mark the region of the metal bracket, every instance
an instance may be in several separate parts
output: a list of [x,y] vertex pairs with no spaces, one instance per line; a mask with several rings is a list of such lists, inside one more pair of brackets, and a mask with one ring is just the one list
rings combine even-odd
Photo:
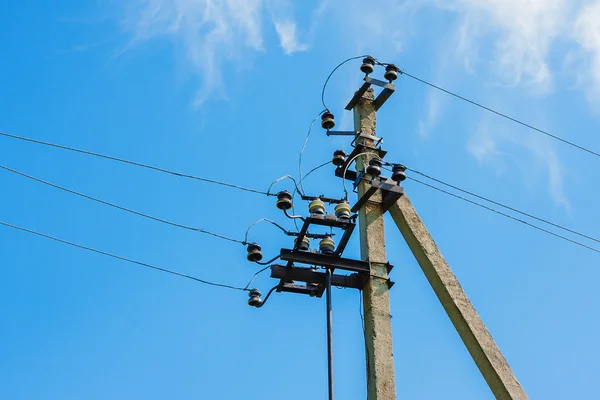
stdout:
[[[271,278],[281,279],[277,291],[280,292],[290,292],[294,293],[307,294],[313,297],[321,297],[325,289],[325,273],[316,271],[312,268],[290,267],[279,265],[273,265],[271,268]],[[355,273],[350,275],[346,275],[332,274],[332,279],[331,284],[338,287],[351,288],[362,290],[367,281],[369,275],[363,274]],[[303,282],[313,284],[311,285],[297,285],[295,281]]]
[[360,134],[362,132],[352,131],[333,131],[327,130],[326,135],[329,136],[356,136]]
[[287,249],[281,249],[280,254],[281,261],[288,261],[288,267],[291,267],[295,263],[296,263],[326,267],[354,272],[370,273],[370,263],[367,261],[349,259],[308,251],[291,250]]
[[365,175],[365,171],[363,170],[358,172],[357,171],[357,176],[355,181],[353,183],[353,189],[356,190],[360,182],[363,178]]
[[337,204],[342,203],[346,201],[345,199],[339,199],[329,198],[322,195],[320,196],[311,196],[301,195],[302,200],[309,201],[319,199],[324,202],[326,203],[333,204]]
[[[334,233],[326,234],[321,234],[305,233],[304,236],[309,238],[316,239],[323,239],[327,237],[332,237],[336,235]],[[300,234],[299,232],[287,231],[284,233],[288,236],[299,236]]]
[[381,107],[394,92],[396,88],[394,84],[375,79],[368,76],[364,78],[365,82],[354,95],[350,101],[345,108],[347,110],[352,110],[356,105],[360,99],[364,94],[371,86],[371,85],[375,85],[383,88],[382,92],[380,93],[374,101],[373,104],[376,111]]
[[377,190],[381,190],[382,196],[382,201],[381,206],[384,213],[404,194],[404,188],[391,179],[381,180],[379,177],[370,181],[371,185],[363,195],[352,208],[352,212],[356,212],[361,209],[368,200],[374,195]]
[[305,218],[304,223],[297,236],[294,248],[294,251],[298,251],[303,239],[307,234],[310,225],[326,226],[332,228],[339,228],[344,231],[343,235],[339,242],[337,247],[334,252],[333,255],[337,257],[341,256],[349,240],[356,225],[355,221],[357,216],[354,216],[349,219],[341,219],[331,214],[322,215],[316,215],[315,214]]
[[[350,155],[348,155],[346,161],[341,165],[336,168],[335,172],[335,176],[353,181],[356,181],[357,177],[356,171],[348,169],[344,177],[342,176],[350,161],[355,157],[361,153],[368,151],[372,151],[376,153],[379,158],[383,159],[387,153],[387,151],[374,147],[358,143]],[[364,136],[372,141],[374,137],[369,135]]]
[[[355,136],[355,137],[351,143],[351,146],[355,147],[356,145],[357,140],[362,139],[370,140],[374,142],[372,149],[373,148],[379,149],[378,148],[379,145],[383,143],[384,139],[376,136],[367,134],[360,133]],[[366,146],[362,142],[361,145]],[[367,146],[365,147],[369,147],[371,146]]]

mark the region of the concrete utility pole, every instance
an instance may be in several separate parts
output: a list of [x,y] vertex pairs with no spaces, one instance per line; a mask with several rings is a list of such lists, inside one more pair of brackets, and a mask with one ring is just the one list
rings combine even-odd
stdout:
[[463,290],[449,266],[444,259],[431,236],[406,195],[404,195],[388,210],[449,317],[494,395],[498,400],[527,400],[527,396],[487,329]]
[[[367,375],[367,400],[396,400],[396,395],[391,326],[387,263],[384,234],[383,211],[381,205],[381,195],[377,192],[359,211],[359,222],[361,249],[361,259],[370,261],[371,267],[370,276],[363,290],[363,304],[365,323],[365,332]],[[355,131],[374,136],[376,125],[376,112],[373,104],[374,96],[373,90],[369,89],[358,102],[354,109],[354,123]],[[357,158],[357,171],[365,168],[371,156],[365,155]],[[361,180],[358,186],[359,198],[363,195],[370,185],[366,180]],[[366,139],[360,139],[364,145],[372,146],[374,141]]]

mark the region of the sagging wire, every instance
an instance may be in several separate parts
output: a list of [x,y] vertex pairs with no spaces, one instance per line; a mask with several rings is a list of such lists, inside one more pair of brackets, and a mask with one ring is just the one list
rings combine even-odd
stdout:
[[289,218],[295,220],[299,219],[303,221],[306,219],[300,215],[290,215],[287,210],[283,210],[284,214]]
[[254,262],[259,265],[269,265],[280,258],[281,256],[282,255],[278,255],[266,262],[256,261],[254,261]]
[[519,210],[488,198],[470,191],[462,189],[456,186],[440,180],[414,169],[406,167],[406,170],[413,172],[426,178],[458,191],[501,207],[525,216],[552,226],[587,239],[600,243],[600,239],[581,233],[566,227],[528,213]]
[[248,239],[248,237],[250,230],[260,223],[264,222],[268,222],[275,226],[281,230],[287,235],[289,231],[285,229],[285,228],[273,221],[267,218],[262,218],[260,219],[249,226],[246,232],[244,242],[243,244],[249,244]]
[[[323,163],[312,169],[304,176],[303,177],[301,172],[300,170],[301,177],[299,183],[302,186],[304,180],[311,174],[317,170],[329,164],[330,162],[331,161],[327,161]],[[297,219],[299,218],[293,218],[294,224],[297,230],[299,230],[298,224],[297,223]],[[293,191],[292,196],[292,200],[298,191],[298,187]],[[292,213],[295,214],[295,202],[293,202],[292,207]],[[289,214],[288,217],[290,217]]]
[[353,60],[362,58],[369,57],[368,55],[360,55],[362,56],[357,56],[349,58],[343,61],[334,68],[328,76],[323,86],[321,98],[323,106],[327,112],[330,109],[326,106],[324,96],[325,98],[325,91],[328,83],[333,74],[337,71],[336,70],[348,62]]
[[0,132],[0,136],[6,137],[19,140],[37,144],[61,149],[110,160],[156,171],[180,177],[196,180],[228,187],[244,191],[271,196],[273,195],[266,192],[254,189],[215,180],[178,172],[158,167],[151,165],[129,160],[89,151],[43,141],[15,135],[4,132]]
[[248,290],[248,289],[252,283],[256,278],[258,275],[270,268],[270,265],[261,269],[254,274],[248,283],[245,287],[244,290]]
[[285,175],[281,177],[272,182],[268,189],[266,193],[268,195],[275,196],[278,194],[270,192],[272,191],[270,190],[281,181],[285,179],[289,179],[293,181],[295,189],[298,190],[298,184],[294,178],[290,175]]
[[521,219],[497,210],[480,203],[474,201],[450,192],[412,177],[407,177],[407,179],[417,183],[431,188],[442,193],[446,194],[469,203],[518,222],[558,238],[599,253],[600,253],[600,249],[595,248],[556,233]]
[[349,161],[344,169],[342,177],[343,188],[345,195],[344,199],[347,201],[348,199],[348,192],[346,186],[346,181],[345,177],[348,169],[353,162],[359,157],[363,155],[367,155],[374,154],[371,152],[363,152],[356,155],[352,158]]
[[170,221],[137,211],[85,194],[53,183],[27,174],[2,165],[0,165],[0,169],[2,169],[34,181],[81,197],[90,200],[139,216],[165,224],[180,228],[205,234],[225,240],[242,244],[242,245],[246,244],[242,241],[202,229],[181,224]]
[[256,306],[256,308],[260,308],[265,305],[270,296],[273,292],[275,290],[279,287],[278,286],[277,284],[276,286],[272,287],[265,297],[261,304]]
[[327,109],[324,109],[313,119],[309,126],[309,128],[304,142],[299,155],[299,179],[300,189],[297,188],[301,195],[305,195],[303,184],[302,161],[302,157],[311,133],[314,123],[318,120],[321,115],[327,111]]
[[0,221],[0,225],[18,230],[42,237],[58,242],[74,247],[123,261],[140,266],[152,269],[196,281],[203,284],[234,290],[247,291],[247,289],[226,284],[212,282],[172,270],[167,269],[150,264],[131,259],[79,244],[56,237],[32,230],[4,222]]

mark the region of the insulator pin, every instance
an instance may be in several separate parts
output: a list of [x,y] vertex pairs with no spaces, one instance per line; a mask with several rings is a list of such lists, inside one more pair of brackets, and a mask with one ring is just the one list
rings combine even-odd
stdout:
[[335,249],[335,243],[332,238],[328,236],[321,240],[319,246],[320,252],[323,254],[333,254]]
[[398,164],[397,164],[392,167],[392,174],[391,179],[399,183],[405,180],[406,178],[406,172],[405,174],[406,167],[402,165]]
[[323,129],[329,130],[334,128],[335,126],[334,114],[328,111],[324,113],[321,115],[322,121],[321,125]]
[[384,78],[388,80],[390,83],[398,78],[398,75],[399,69],[396,65],[392,64],[388,64],[386,67],[386,71],[384,75]]
[[325,214],[325,205],[323,201],[318,198],[314,200],[309,204],[309,210],[310,214],[323,215]]
[[[302,242],[299,244],[298,249],[302,251],[308,251],[310,248],[310,242],[308,237],[304,236],[302,239]],[[298,238],[296,238],[295,241],[296,244],[298,242]]]
[[257,262],[262,260],[263,256],[261,250],[261,246],[257,243],[249,243],[247,247],[247,253],[248,251],[247,257],[248,261],[253,262]]
[[293,206],[292,196],[290,192],[286,190],[279,192],[277,196],[276,207],[281,210],[288,210],[292,208]]
[[255,307],[259,307],[263,304],[263,300],[261,298],[261,292],[257,289],[253,289],[249,292],[249,296],[248,305],[251,306]]
[[374,70],[375,63],[375,59],[374,58],[369,56],[363,59],[363,63],[360,68],[361,71],[367,75],[371,74]]
[[351,208],[347,202],[343,202],[338,204],[335,208],[335,214],[337,218],[348,219],[350,218],[351,212]]
[[347,155],[345,151],[341,150],[336,150],[333,155],[332,162],[335,166],[339,167],[343,165],[346,161],[346,157]]
[[381,172],[382,163],[380,159],[376,157],[369,160],[369,164],[366,170],[368,174],[372,175],[373,178],[380,176]]

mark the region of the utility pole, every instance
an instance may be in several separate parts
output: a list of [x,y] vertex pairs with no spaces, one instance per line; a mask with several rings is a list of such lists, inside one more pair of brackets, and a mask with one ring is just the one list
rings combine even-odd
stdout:
[[495,397],[500,400],[528,400],[527,396],[492,337],[463,290],[449,266],[444,259],[431,236],[406,195],[403,195],[389,210],[391,215],[417,261],[453,324]]
[[[279,256],[263,264],[259,244],[248,243],[248,260],[265,266],[280,258],[286,265],[271,264],[271,277],[279,279],[279,284],[272,288],[263,301],[257,288],[250,291],[248,305],[261,307],[273,291],[293,293],[321,297],[326,291],[329,400],[333,400],[333,361],[331,327],[331,286],[363,290],[364,331],[368,400],[396,400],[396,393],[393,354],[389,290],[393,284],[388,276],[392,266],[386,259],[383,213],[389,212],[495,397],[500,400],[527,400],[528,398],[496,344],[404,192],[401,182],[406,179],[405,166],[384,161],[386,153],[381,147],[383,139],[376,136],[376,112],[397,89],[393,83],[401,72],[396,65],[378,63],[373,57],[366,57],[360,69],[365,73],[364,82],[345,108],[354,112],[354,131],[333,131],[334,115],[328,110],[322,113],[322,126],[327,132],[327,136],[351,136],[354,149],[349,156],[342,150],[335,150],[332,161],[336,167],[335,176],[352,181],[358,193],[358,200],[351,208],[348,202],[348,193],[344,182],[345,198],[339,199],[301,194],[302,200],[309,201],[310,216],[290,215],[289,211],[293,209],[293,195],[287,191],[278,192],[276,206],[289,218],[303,220],[302,228],[297,232],[285,232],[289,236],[296,236],[293,249],[281,249]],[[361,260],[341,258],[356,224],[357,215],[359,220]],[[322,227],[344,231],[336,246],[330,234],[316,234],[311,228]],[[371,77],[376,64],[385,66],[385,82]],[[381,170],[384,165],[392,166],[391,178],[381,177]],[[336,205],[334,215],[326,212],[325,202]],[[309,239],[320,239],[318,250],[310,248]],[[334,274],[335,269],[352,273],[350,275]],[[382,88],[376,98],[373,85]],[[356,160],[356,170],[347,169]],[[317,267],[325,268],[326,272],[318,272]]]
[[[396,400],[396,395],[392,340],[387,262],[384,235],[383,211],[381,204],[382,199],[379,192],[371,197],[359,211],[359,221],[361,258],[370,262],[371,271],[363,290],[363,301],[367,373],[367,400]],[[369,89],[364,94],[353,109],[355,131],[368,135],[374,136],[376,127],[376,110],[373,104],[374,96],[374,89]],[[374,152],[357,157],[357,171],[365,169],[369,159],[378,155]],[[361,180],[357,186],[359,197],[363,196],[370,186],[367,180]],[[373,146],[373,140],[361,137],[359,143],[366,146]]]

